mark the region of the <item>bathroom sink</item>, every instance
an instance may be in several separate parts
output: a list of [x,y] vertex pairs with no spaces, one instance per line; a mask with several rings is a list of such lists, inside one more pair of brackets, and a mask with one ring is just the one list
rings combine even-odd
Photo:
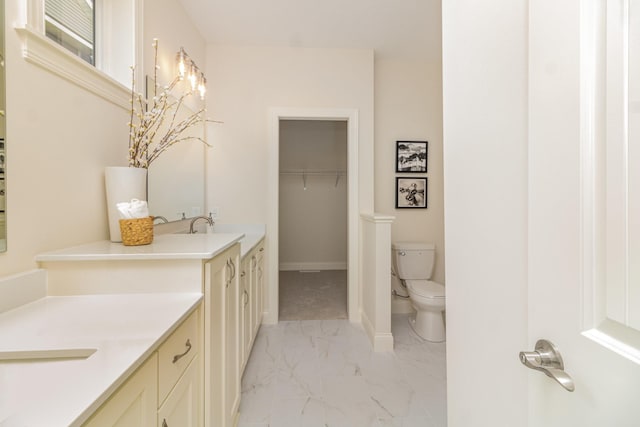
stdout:
[[0,362],[33,361],[45,361],[71,359],[85,359],[87,358],[97,351],[97,349],[89,348],[68,348],[64,349],[43,349],[0,351]]

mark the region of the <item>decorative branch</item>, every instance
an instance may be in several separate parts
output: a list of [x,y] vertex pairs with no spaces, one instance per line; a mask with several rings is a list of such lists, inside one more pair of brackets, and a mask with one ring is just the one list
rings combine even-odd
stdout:
[[[162,88],[162,92],[158,93],[159,86],[157,82],[158,58],[158,39],[153,39],[154,55],[154,81],[153,98],[145,99],[143,95],[135,92],[135,68],[131,67],[132,72],[131,109],[129,128],[129,167],[146,168],[164,152],[172,146],[182,141],[193,140],[199,141],[209,147],[211,146],[202,137],[182,134],[188,129],[204,122],[221,123],[221,122],[204,118],[207,111],[203,108],[194,113],[190,114],[183,120],[179,120],[179,113],[184,105],[186,98],[194,94],[191,89],[176,99],[172,98],[170,94],[180,80],[179,77],[175,77],[169,85]],[[168,120],[168,128],[164,125]]]

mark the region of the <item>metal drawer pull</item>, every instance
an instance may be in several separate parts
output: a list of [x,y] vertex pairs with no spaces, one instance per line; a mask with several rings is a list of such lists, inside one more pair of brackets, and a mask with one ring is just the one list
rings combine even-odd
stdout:
[[236,268],[234,262],[230,259],[228,259],[226,263],[227,270],[228,274],[226,278],[227,279],[226,284],[226,288],[230,287],[229,286],[233,281],[236,275]]
[[245,290],[244,289],[244,294],[245,300],[244,305],[246,306],[248,304],[249,300],[249,295],[247,291]]
[[187,349],[184,353],[177,355],[175,355],[173,359],[173,363],[175,363],[180,359],[186,355],[192,348],[192,346],[189,339],[188,338],[185,344],[185,345],[187,348]]
[[543,372],[549,377],[553,379],[565,389],[570,392],[575,391],[575,386],[573,380],[564,370],[564,364],[559,351],[554,344],[547,340],[542,339],[537,341],[534,352],[520,352],[519,356],[521,363],[529,368]]
[[168,427],[168,425],[166,421],[166,419],[163,419],[162,427]]
[[230,259],[229,261],[232,269],[231,275],[231,279],[235,278],[236,274],[236,267],[234,262]]

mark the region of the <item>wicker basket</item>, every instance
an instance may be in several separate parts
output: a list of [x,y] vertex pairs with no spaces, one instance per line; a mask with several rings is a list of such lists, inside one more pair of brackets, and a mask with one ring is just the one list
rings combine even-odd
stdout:
[[130,246],[146,245],[152,243],[153,239],[153,217],[151,216],[145,218],[127,219],[120,219],[119,221],[123,245]]

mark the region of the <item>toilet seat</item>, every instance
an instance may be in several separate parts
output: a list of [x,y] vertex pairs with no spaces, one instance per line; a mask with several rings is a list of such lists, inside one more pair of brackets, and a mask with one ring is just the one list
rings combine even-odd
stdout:
[[417,295],[421,296],[421,297],[437,299],[445,298],[445,287],[441,284],[432,281],[426,280],[406,280],[405,282],[408,288]]

